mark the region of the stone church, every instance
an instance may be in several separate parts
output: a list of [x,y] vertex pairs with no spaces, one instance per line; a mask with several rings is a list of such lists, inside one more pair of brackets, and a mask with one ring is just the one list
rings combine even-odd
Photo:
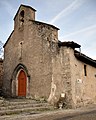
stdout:
[[54,104],[58,102],[62,98],[68,107],[76,107],[85,105],[91,103],[95,103],[96,101],[96,61],[88,57],[80,52],[80,50],[76,51],[75,48],[79,48],[82,47],[78,44],[72,41],[64,42],[60,42],[58,39],[58,28],[52,25],[46,23],[40,22],[35,20],[35,14],[36,10],[33,8],[29,6],[23,5],[21,5],[18,10],[14,18],[14,29],[10,35],[4,46],[4,69],[3,88],[2,86],[4,96],[9,97],[15,97],[19,98],[20,97],[33,98],[38,99],[43,98],[52,104]]

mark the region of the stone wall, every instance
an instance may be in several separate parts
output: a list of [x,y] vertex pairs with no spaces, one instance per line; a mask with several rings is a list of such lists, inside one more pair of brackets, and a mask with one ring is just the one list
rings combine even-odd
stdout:
[[[61,99],[60,97],[63,95],[63,99],[62,100],[67,107],[76,107],[88,104],[89,103],[96,102],[96,86],[95,88],[96,80],[96,68],[82,62],[75,57],[74,52],[74,47],[76,46],[72,46],[72,44],[67,47],[67,46],[63,44],[60,47],[58,44],[58,30],[55,26],[40,22],[36,21],[35,20],[35,11],[34,9],[30,9],[30,7],[21,6],[14,19],[14,31],[12,32],[4,46],[4,72],[3,87],[3,91],[4,95],[8,97],[11,96],[17,97],[18,95],[18,91],[17,87],[18,85],[18,74],[20,69],[24,69],[25,74],[26,72],[27,80],[27,92],[26,97],[32,97],[37,99],[42,97],[48,100],[50,103],[55,104],[59,103]],[[20,15],[21,11],[24,11],[24,17],[22,21],[21,19],[22,15],[21,17]],[[85,75],[84,70],[84,65],[86,65],[86,69],[87,75]],[[0,63],[1,75],[2,73],[2,60]],[[0,80],[0,84],[2,87],[2,74]]]
[[[95,88],[96,82],[96,68],[91,66],[91,65],[85,63],[76,58],[74,54],[74,49],[73,49],[70,47],[63,46],[59,48],[58,48],[56,53],[52,58],[52,78],[51,89],[51,93],[49,99],[52,102],[58,104],[56,103],[60,102],[60,97],[63,92],[65,95],[65,97],[63,101],[66,105],[68,108],[74,107],[72,108],[84,106],[92,103],[96,103],[96,86]],[[86,64],[86,69],[87,75],[85,75],[84,67]]]
[[[29,41],[27,45],[25,46],[29,49],[25,50],[27,49],[23,50],[26,51],[23,53],[33,53],[31,54],[27,54],[27,58],[24,59],[24,64],[28,67],[29,71],[30,76],[31,74],[32,76],[31,75],[32,80],[30,80],[30,86],[31,84],[30,90],[30,94],[36,98],[41,97],[39,96],[44,97],[48,98],[48,97],[50,93],[51,88],[52,72],[52,49],[51,51],[52,43],[52,31],[56,31],[50,27],[46,26],[48,25],[37,23],[39,22],[31,21],[30,20],[29,31],[28,33],[30,33],[29,36]],[[31,62],[28,62],[29,61]]]
[[[70,51],[70,59],[71,63],[70,61],[71,65],[70,63],[71,67],[71,75],[72,91],[72,98],[74,103],[74,107],[78,107],[86,105],[92,103],[96,103],[96,85],[95,87],[96,83],[96,68],[91,66],[91,65],[85,63],[77,59],[74,55],[74,51],[72,48]],[[86,70],[87,74],[85,77],[84,65],[86,65]]]
[[28,72],[28,85],[29,83],[28,92],[27,96],[31,96],[36,98],[45,97],[45,99],[49,97],[51,90],[52,72],[52,55],[56,45],[58,41],[58,29],[53,26],[43,23],[35,21],[32,19],[27,19],[28,14],[26,14],[27,11],[28,10],[21,7],[20,11],[21,9],[25,10],[24,22],[21,27],[17,24],[19,24],[19,17],[20,10],[18,13],[15,19],[15,22],[18,21],[15,25],[15,28],[4,47],[4,73],[3,90],[5,94],[5,95],[10,96],[13,94],[15,95],[14,91],[15,91],[14,87],[16,87],[16,79],[13,74],[15,73],[15,70],[18,65],[21,64],[25,66]]
[[71,63],[70,56],[70,47],[65,47],[67,46],[63,47],[62,46],[63,51],[62,58],[62,66],[61,64],[62,68],[62,80],[64,85],[64,89],[66,96],[66,103],[69,109],[70,108],[71,108],[73,103],[72,96],[72,87],[71,83],[72,85],[71,80],[71,70],[70,63],[71,65],[70,61]]
[[[73,103],[72,96],[71,78],[71,74],[70,61],[70,48],[66,47],[61,47],[59,48],[58,46],[57,52],[56,50],[55,55],[53,55],[52,60],[52,79],[51,88],[51,92],[50,96],[48,100],[52,102],[50,103],[54,102],[53,103],[58,105],[59,103],[59,102],[63,102],[65,107],[71,108]],[[62,97],[61,99],[62,94],[65,95],[63,99]],[[60,100],[62,99],[62,101]]]
[[3,71],[4,73],[3,68],[3,61],[4,60],[0,59],[0,89],[2,89],[3,77]]

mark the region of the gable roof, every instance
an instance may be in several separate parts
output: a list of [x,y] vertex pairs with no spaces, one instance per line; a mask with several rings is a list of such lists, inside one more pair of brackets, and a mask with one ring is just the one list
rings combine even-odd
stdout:
[[25,7],[29,8],[34,11],[37,11],[35,9],[30,6],[25,5],[21,4],[14,18],[14,21],[19,11],[22,6]]

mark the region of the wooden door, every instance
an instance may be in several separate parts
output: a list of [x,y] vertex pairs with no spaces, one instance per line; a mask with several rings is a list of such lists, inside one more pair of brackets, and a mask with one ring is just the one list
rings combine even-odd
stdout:
[[25,72],[22,70],[21,70],[18,76],[18,96],[26,96],[26,82],[27,78]]

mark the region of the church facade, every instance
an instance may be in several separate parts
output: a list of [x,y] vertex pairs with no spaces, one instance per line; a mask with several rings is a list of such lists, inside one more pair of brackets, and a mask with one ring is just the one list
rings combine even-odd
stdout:
[[36,10],[29,6],[21,5],[18,10],[14,18],[14,29],[6,42],[4,46],[4,69],[3,90],[3,94],[7,97],[22,97],[39,99],[42,98],[46,99],[49,102],[53,104],[57,103],[60,99],[62,97],[67,106],[70,107],[83,106],[83,105],[96,102],[96,61],[79,52],[74,49],[82,47],[78,44],[72,41],[73,42],[60,42],[58,39],[58,28],[52,25],[46,23],[40,22],[35,20],[35,14]]

